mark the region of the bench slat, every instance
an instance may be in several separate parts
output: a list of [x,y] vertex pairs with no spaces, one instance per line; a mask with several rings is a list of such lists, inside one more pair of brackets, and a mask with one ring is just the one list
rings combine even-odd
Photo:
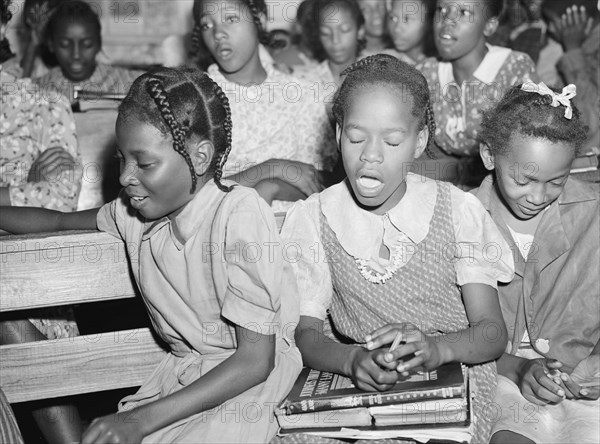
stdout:
[[123,388],[140,386],[166,354],[156,342],[148,328],[139,329],[55,340],[0,346],[1,355],[0,370],[2,388],[11,403]]
[[[125,245],[122,241],[106,233],[96,232],[75,232],[77,233],[39,235],[33,236],[8,236],[0,239],[0,312],[8,311],[128,298],[136,295],[127,260]],[[132,254],[137,253],[137,248],[131,246]]]

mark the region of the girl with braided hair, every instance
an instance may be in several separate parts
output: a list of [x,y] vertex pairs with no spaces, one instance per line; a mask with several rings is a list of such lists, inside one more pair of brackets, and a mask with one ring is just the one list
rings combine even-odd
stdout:
[[283,248],[271,210],[255,191],[222,179],[222,169],[231,148],[231,115],[226,95],[205,73],[193,68],[160,68],[138,77],[120,107],[116,127],[117,150],[121,163],[120,181],[124,188],[116,200],[98,209],[69,214],[23,208],[21,213],[2,210],[1,227],[11,233],[65,229],[97,229],[111,233],[134,248],[129,252],[133,275],[144,300],[156,332],[166,344],[170,352],[138,392],[121,400],[118,413],[95,420],[83,435],[81,443],[268,442],[278,429],[272,410],[290,390],[301,368],[300,354],[294,343],[293,333],[297,320],[297,291],[292,271],[283,259]]
[[[305,365],[348,376],[360,389],[386,391],[409,371],[421,368],[432,370],[449,361],[464,362],[469,368],[475,420],[473,442],[487,442],[491,425],[485,421],[484,408],[493,398],[496,376],[494,359],[500,356],[506,346],[506,331],[496,292],[497,281],[508,282],[513,276],[512,252],[482,205],[474,197],[444,182],[435,181],[409,172],[413,161],[426,150],[436,129],[426,80],[416,69],[390,55],[375,55],[359,61],[346,71],[347,76],[338,93],[333,109],[337,124],[336,133],[347,177],[345,181],[296,204],[287,214],[281,237],[299,245],[301,254],[292,265],[297,276],[300,293],[300,320],[295,334]],[[391,353],[387,351],[398,333],[404,342]],[[328,329],[338,341],[329,340]]]
[[265,62],[259,52],[260,44],[270,45],[270,35],[265,31],[266,7],[264,0],[196,0],[194,6],[195,31],[196,41],[202,41],[216,61],[207,70],[210,77],[221,86],[229,98],[234,126],[232,143],[233,151],[225,166],[225,176],[243,185],[255,188],[267,202],[277,201],[273,206],[274,210],[282,210],[291,206],[279,202],[299,200],[321,190],[323,186],[323,173],[330,173],[336,164],[337,156],[333,134],[319,88],[308,82],[276,70],[273,65]]
[[499,381],[496,402],[498,406],[492,442],[596,443],[600,434],[600,280],[597,271],[600,267],[600,186],[570,178],[570,169],[579,149],[585,144],[587,131],[580,113],[575,105],[576,89],[572,84],[559,91],[540,84],[529,82],[510,89],[497,105],[483,116],[481,156],[486,167],[491,173],[474,193],[481,200],[513,251],[515,263],[515,279],[499,288],[500,303],[509,334],[509,346],[498,362]]

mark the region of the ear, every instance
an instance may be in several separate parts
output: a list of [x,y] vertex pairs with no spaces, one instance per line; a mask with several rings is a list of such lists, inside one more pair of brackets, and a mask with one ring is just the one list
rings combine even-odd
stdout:
[[486,21],[483,31],[483,33],[485,37],[489,37],[493,35],[496,31],[499,25],[499,21],[498,17],[491,17],[490,19]]
[[416,149],[414,155],[414,160],[421,156],[427,147],[427,143],[429,138],[429,129],[426,124],[423,129],[418,133],[417,140]]
[[366,32],[364,28],[364,26],[361,26],[358,31],[358,39],[359,41],[365,39],[366,37]]
[[342,127],[338,124],[336,122],[335,134],[336,132],[336,139],[338,150],[339,151],[341,151],[341,139]]
[[188,152],[192,161],[196,175],[201,176],[206,173],[212,161],[214,153],[214,145],[208,140],[202,140],[197,142],[191,143]]
[[487,170],[491,171],[495,169],[495,160],[494,155],[486,143],[480,143],[480,155],[482,159],[484,165]]

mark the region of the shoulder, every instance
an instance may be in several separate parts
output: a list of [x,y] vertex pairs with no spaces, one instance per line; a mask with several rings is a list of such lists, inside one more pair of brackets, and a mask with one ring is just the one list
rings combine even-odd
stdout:
[[504,67],[511,70],[518,69],[523,69],[529,71],[535,71],[535,64],[532,59],[528,54],[519,51],[511,50],[507,57],[504,63]]
[[418,63],[415,67],[415,68],[424,73],[427,72],[434,72],[436,71],[439,64],[439,60],[435,57],[429,57],[424,60]]
[[585,203],[592,208],[598,208],[600,205],[600,184],[596,183],[581,181],[571,177],[570,176],[559,199],[559,204],[561,205]]

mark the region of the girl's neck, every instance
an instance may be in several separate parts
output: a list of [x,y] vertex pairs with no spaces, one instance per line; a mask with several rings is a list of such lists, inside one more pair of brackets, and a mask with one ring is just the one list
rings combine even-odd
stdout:
[[366,35],[365,37],[367,42],[366,47],[367,51],[379,51],[387,48],[385,39],[383,36],[379,37]]
[[488,51],[483,35],[481,39],[475,48],[470,52],[462,57],[451,62],[453,70],[453,75],[456,82],[460,85],[466,81],[473,80],[473,75],[483,60]]
[[255,52],[249,61],[244,66],[234,73],[228,73],[221,71],[221,72],[226,79],[231,82],[242,85],[261,84],[267,79],[267,73],[262,64],[259,56],[258,47],[257,45]]
[[328,60],[328,65],[334,79],[336,83],[341,84],[341,73],[347,68],[353,64],[356,60],[356,58],[347,63],[342,64],[338,64],[334,63],[330,60]]
[[424,59],[424,44],[422,44],[410,49],[411,50],[405,52],[404,54],[412,59],[415,63],[419,62],[423,57]]

